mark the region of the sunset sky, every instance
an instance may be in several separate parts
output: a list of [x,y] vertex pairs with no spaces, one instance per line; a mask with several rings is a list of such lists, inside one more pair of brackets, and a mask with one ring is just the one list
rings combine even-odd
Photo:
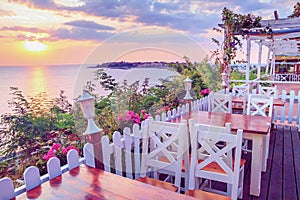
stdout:
[[292,13],[293,7],[297,1],[287,0],[235,0],[229,1],[215,0],[96,0],[0,0],[0,42],[1,46],[0,53],[0,66],[21,65],[72,64],[91,63],[116,60],[148,60],[164,58],[171,60],[184,56],[193,57],[200,57],[217,47],[211,41],[212,37],[222,38],[221,34],[216,33],[211,30],[221,22],[221,13],[223,8],[227,7],[235,12],[245,14],[251,13],[264,19],[274,19],[274,10],[277,10],[280,18],[285,18]]

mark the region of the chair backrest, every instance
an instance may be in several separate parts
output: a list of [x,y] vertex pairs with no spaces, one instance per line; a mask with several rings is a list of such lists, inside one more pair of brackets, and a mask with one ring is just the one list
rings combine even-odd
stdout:
[[[231,127],[231,123],[227,123],[226,122],[225,127],[221,126],[212,126],[214,125],[207,126],[207,131],[210,131],[219,133],[223,133],[232,134]],[[193,134],[197,134],[197,130],[194,129],[197,128],[196,124],[194,121],[194,119],[190,119],[189,122],[189,129],[191,141],[194,137],[195,139],[195,135]],[[209,156],[211,156],[206,152],[205,148],[200,146],[198,150],[198,159],[203,159]],[[215,139],[210,141],[210,144],[214,144],[217,139],[217,138]],[[230,160],[226,160],[226,162],[230,163],[232,160],[228,159]],[[218,143],[217,147],[221,146]],[[226,159],[228,158],[223,158]]]
[[78,165],[79,167],[79,156],[78,152],[74,149],[72,149],[68,151],[67,156],[67,162],[69,170],[71,170],[77,167]]
[[50,180],[62,174],[60,163],[60,161],[57,157],[54,157],[50,158],[47,162],[47,170],[49,177]]
[[16,194],[15,194],[13,182],[10,178],[6,177],[0,179],[0,186],[1,190],[0,195],[0,200],[5,200],[14,198]]
[[[225,182],[232,184],[232,194],[236,192],[235,196],[237,196],[239,179],[241,156],[242,142],[242,137],[243,131],[238,129],[237,134],[228,134],[228,127],[220,127],[201,124],[195,124],[193,130],[194,132],[191,136],[191,162],[189,182],[189,189],[191,190],[195,189],[195,182],[197,177],[205,178],[218,181]],[[220,142],[224,144],[222,147],[217,146]],[[233,154],[235,158],[233,160]],[[234,164],[232,163],[234,160]]]
[[151,120],[142,130],[143,138],[147,138],[143,142],[141,169],[142,177],[146,176],[146,173],[154,172],[154,178],[158,179],[157,175],[157,171],[168,174],[172,173],[175,177],[175,181],[174,185],[180,188],[181,177],[182,173],[182,163],[185,159],[185,170],[189,170],[188,151],[188,138],[187,124],[186,122],[178,123],[160,122]]
[[90,143],[86,143],[83,148],[83,151],[85,163],[86,165],[91,167],[95,167],[95,159],[94,148],[92,144]]
[[26,170],[25,170],[23,175],[24,177],[24,179],[26,190],[30,190],[40,185],[41,184],[40,173],[38,168],[34,166],[29,166],[31,167],[26,168]]
[[256,115],[267,116],[272,117],[273,111],[273,97],[269,97],[264,95],[258,94],[250,94],[248,98],[247,110],[246,114],[249,115]]
[[277,99],[278,97],[278,90],[276,84],[274,87],[270,87],[264,86],[259,85],[259,94],[265,95],[269,97],[274,97],[272,98]]
[[228,113],[232,113],[232,95],[231,93],[227,94],[219,93],[210,93],[209,96],[209,106],[208,110],[211,112],[217,112]]
[[250,90],[249,85],[234,85],[232,89],[232,96],[241,97],[246,97],[244,96],[248,97]]

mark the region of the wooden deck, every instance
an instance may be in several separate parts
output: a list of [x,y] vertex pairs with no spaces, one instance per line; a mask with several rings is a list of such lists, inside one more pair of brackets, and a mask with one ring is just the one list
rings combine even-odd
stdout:
[[290,127],[278,126],[273,132],[271,136],[270,147],[270,152],[268,162],[267,171],[262,173],[261,193],[259,197],[254,197],[249,194],[250,176],[250,158],[251,154],[249,153],[245,155],[247,162],[245,170],[244,189],[244,193],[243,200],[254,200],[258,199],[265,200],[269,199],[272,200],[293,200],[300,199],[300,142],[299,135],[297,127]]

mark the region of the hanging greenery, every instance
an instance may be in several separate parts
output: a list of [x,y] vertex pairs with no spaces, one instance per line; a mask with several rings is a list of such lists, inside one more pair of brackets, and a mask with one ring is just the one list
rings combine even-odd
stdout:
[[[219,50],[212,52],[212,56],[215,60],[215,64],[221,72],[225,72],[227,75],[227,81],[229,78],[231,69],[230,69],[229,65],[233,62],[236,57],[236,54],[239,49],[242,49],[242,44],[239,36],[242,36],[242,38],[246,35],[251,31],[255,31],[261,33],[267,33],[271,35],[272,31],[270,27],[261,28],[261,23],[260,25],[261,17],[259,16],[257,17],[251,14],[244,15],[240,14],[237,14],[225,7],[223,8],[222,15],[223,29],[215,28],[213,29],[220,32],[224,32],[224,40],[222,44],[216,39],[212,37],[212,41],[221,47],[221,51]],[[239,62],[241,61],[236,61]]]
[[294,9],[293,14],[292,14],[289,16],[287,17],[291,18],[300,17],[300,2],[297,2],[295,6],[294,5]]
[[[223,53],[222,58],[222,62],[217,63],[222,65],[221,66],[221,71],[226,71],[226,70],[231,62],[235,59],[237,50],[241,48],[242,48],[242,44],[238,36],[241,35],[243,36],[247,34],[251,28],[259,28],[261,27],[260,20],[261,22],[261,17],[255,17],[254,15],[248,14],[247,15],[237,14],[225,7],[222,12],[222,19],[224,31],[224,42],[221,44],[222,46]],[[212,40],[218,45],[220,45],[220,42],[214,38]],[[214,28],[214,30],[221,31],[223,31],[217,28]]]

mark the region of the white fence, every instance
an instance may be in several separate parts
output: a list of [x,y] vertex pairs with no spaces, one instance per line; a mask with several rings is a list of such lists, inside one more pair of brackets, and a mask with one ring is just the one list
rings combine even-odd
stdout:
[[274,123],[286,125],[297,125],[299,128],[300,118],[300,103],[299,105],[300,99],[300,90],[296,96],[295,93],[292,89],[288,94],[287,91],[283,90],[281,95],[279,95],[279,99],[280,97],[285,102],[284,106],[279,107],[275,107],[274,112]]
[[[23,180],[18,180],[18,182],[23,183],[23,185],[19,187],[15,188],[10,188],[14,186],[11,184],[7,184],[8,182],[12,183],[12,180],[9,178],[5,177],[0,179],[0,183],[4,182],[2,183],[4,184],[0,184],[3,187],[3,191],[0,192],[0,199],[6,199],[7,195],[4,191],[3,195],[2,192],[6,189],[13,192],[12,196],[16,196],[26,192],[26,185],[25,185]],[[76,158],[67,156],[67,158],[68,164],[65,165],[60,168],[61,173],[64,173],[70,170],[71,168],[72,170],[71,165],[76,166],[78,166],[83,163],[84,163],[88,165],[90,164],[85,161],[87,160],[94,160],[94,153],[86,155],[89,157],[85,158],[78,158],[78,153],[73,155],[77,156]],[[49,175],[48,173],[39,177],[40,181],[40,184],[45,182],[48,181],[49,181]],[[87,152],[90,150],[86,151],[87,147],[90,147],[91,144],[87,143],[84,147],[83,151],[86,152]],[[9,181],[3,181],[5,179],[8,179]],[[35,177],[30,177],[29,175],[29,178],[33,178]],[[72,150],[70,151],[74,151],[76,150]],[[52,169],[51,167],[50,170]]]

